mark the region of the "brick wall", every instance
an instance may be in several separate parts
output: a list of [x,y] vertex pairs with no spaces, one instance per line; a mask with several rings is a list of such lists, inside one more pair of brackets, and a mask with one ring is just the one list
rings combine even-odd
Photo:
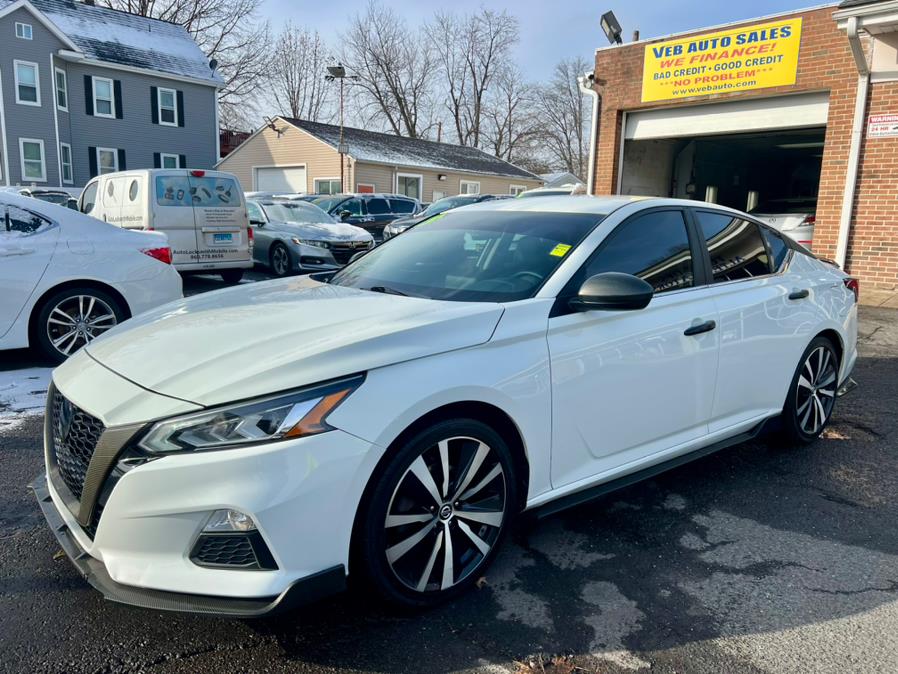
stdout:
[[[598,195],[616,192],[619,154],[622,135],[622,112],[651,108],[678,107],[711,101],[825,91],[829,92],[829,113],[822,164],[813,250],[824,256],[834,257],[851,136],[857,80],[857,72],[848,41],[833,19],[834,6],[782,16],[803,18],[802,37],[796,83],[792,86],[769,88],[747,92],[699,96],[668,103],[642,104],[641,99],[644,43],[601,50],[596,53],[596,79],[601,84],[602,108],[596,157],[595,190]],[[876,286],[893,287],[898,279],[898,225],[892,223],[898,214],[898,138],[869,140],[864,146],[871,154],[862,162],[856,214],[848,261],[848,270]],[[871,113],[898,111],[898,86],[890,83],[872,86]],[[720,29],[696,30],[695,36]],[[737,25],[760,23],[756,18]]]

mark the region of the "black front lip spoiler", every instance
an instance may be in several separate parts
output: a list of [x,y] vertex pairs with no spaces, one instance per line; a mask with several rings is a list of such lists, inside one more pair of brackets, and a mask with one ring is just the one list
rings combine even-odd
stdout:
[[236,618],[253,618],[283,613],[340,592],[346,588],[346,573],[343,565],[338,565],[296,581],[279,595],[255,598],[235,598],[188,594],[141,588],[117,583],[109,576],[104,564],[83,550],[58,512],[49,492],[45,475],[41,475],[28,486],[34,492],[43,513],[61,547],[80,574],[108,600],[149,609],[204,614]]

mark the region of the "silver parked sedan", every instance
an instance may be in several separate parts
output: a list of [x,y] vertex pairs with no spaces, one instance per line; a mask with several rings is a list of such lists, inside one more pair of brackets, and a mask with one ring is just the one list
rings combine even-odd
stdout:
[[307,273],[318,271],[337,269],[347,264],[353,255],[374,248],[373,236],[362,228],[339,222],[315,205],[303,201],[263,199],[259,200],[247,200],[249,219],[254,235],[254,261],[269,268],[275,276],[284,276],[292,272]]

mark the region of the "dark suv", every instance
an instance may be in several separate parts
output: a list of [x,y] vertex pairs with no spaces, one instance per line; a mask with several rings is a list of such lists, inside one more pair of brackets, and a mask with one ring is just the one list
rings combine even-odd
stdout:
[[322,195],[311,202],[335,217],[344,222],[364,228],[374,236],[376,242],[383,240],[383,228],[397,218],[413,214],[420,210],[420,201],[399,194],[351,194]]

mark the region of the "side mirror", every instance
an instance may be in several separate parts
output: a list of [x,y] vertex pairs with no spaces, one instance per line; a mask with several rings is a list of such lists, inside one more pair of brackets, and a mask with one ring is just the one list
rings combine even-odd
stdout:
[[252,219],[251,218],[249,222],[251,226],[256,226],[260,227],[264,226],[265,222],[260,220]]
[[352,218],[352,214],[349,210],[344,210],[339,212],[339,219],[342,223],[343,222],[347,221],[351,216]]
[[606,272],[591,277],[582,284],[577,296],[569,300],[569,306],[576,311],[605,310],[637,310],[645,308],[653,298],[654,288],[649,283],[633,275],[616,272]]

